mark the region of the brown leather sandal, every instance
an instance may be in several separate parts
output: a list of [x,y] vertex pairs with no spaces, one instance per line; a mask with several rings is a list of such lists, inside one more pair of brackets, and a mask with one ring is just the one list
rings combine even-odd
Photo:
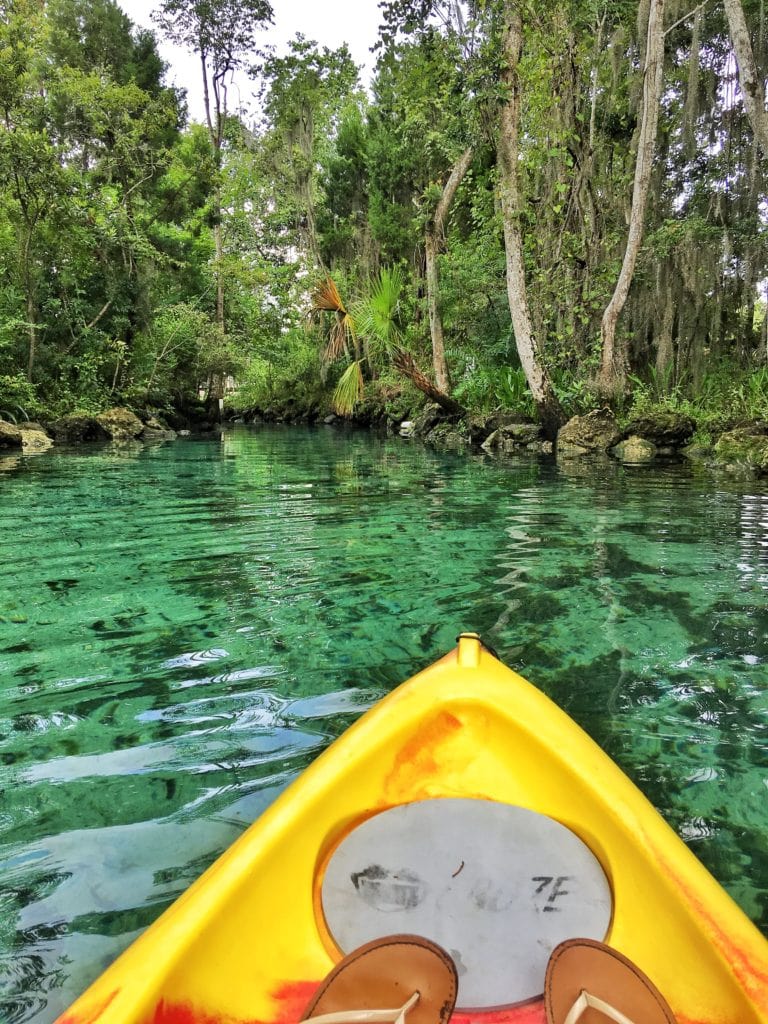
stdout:
[[674,1016],[665,999],[646,975],[626,957],[605,944],[590,939],[572,939],[559,944],[552,953],[545,974],[545,1005],[548,1024],[604,1024],[608,1020],[620,1024],[676,1024]]
[[338,963],[322,984],[304,1013],[304,1020],[317,1024],[447,1024],[455,1006],[458,980],[454,962],[442,948],[422,937],[410,935],[395,935],[370,942],[354,951]]

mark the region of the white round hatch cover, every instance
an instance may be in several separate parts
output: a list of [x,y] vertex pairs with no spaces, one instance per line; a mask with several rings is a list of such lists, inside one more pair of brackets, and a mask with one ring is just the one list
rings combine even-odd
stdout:
[[392,808],[365,821],[341,842],[329,860],[322,884],[322,904],[328,930],[344,954],[372,939],[396,933],[413,933],[429,938],[444,947],[455,959],[459,974],[459,1007],[478,1008],[515,1004],[543,993],[545,968],[553,947],[569,937],[605,938],[610,923],[612,906],[610,886],[595,856],[575,834],[551,818],[520,807],[485,800],[445,798],[417,802]]

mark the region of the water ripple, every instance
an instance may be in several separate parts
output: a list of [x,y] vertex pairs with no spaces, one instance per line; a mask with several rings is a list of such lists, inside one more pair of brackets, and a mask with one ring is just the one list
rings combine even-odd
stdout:
[[95,446],[67,458],[54,452],[9,464],[0,493],[0,1016],[14,1024],[47,1024],[242,831],[333,738],[391,687],[449,650],[462,629],[478,629],[512,665],[554,697],[623,767],[759,924],[768,929],[768,866],[754,852],[764,850],[768,772],[768,495],[759,485],[709,478],[685,466],[657,469],[442,454],[389,439],[324,430],[227,431],[219,440],[125,449]]

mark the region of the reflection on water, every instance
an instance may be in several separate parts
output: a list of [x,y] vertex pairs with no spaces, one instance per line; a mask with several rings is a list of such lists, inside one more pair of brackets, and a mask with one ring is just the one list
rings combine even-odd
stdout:
[[136,934],[156,917],[323,748],[381,694],[449,649],[461,629],[479,629],[505,660],[548,692],[618,761],[759,925],[768,929],[768,602],[768,488],[704,475],[686,466],[658,469],[461,457],[333,430],[242,430],[216,441],[88,449],[71,458],[54,453],[16,460],[0,484],[0,1019],[47,1024]]

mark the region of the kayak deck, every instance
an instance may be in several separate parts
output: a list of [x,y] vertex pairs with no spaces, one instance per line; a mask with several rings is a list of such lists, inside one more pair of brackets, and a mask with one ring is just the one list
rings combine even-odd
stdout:
[[[376,814],[419,801],[453,798],[492,801],[530,810],[560,823],[589,848],[608,882],[613,908],[605,940],[639,965],[665,996],[681,1024],[768,1024],[768,943],[617,766],[553,702],[493,657],[474,636],[463,636],[456,650],[394,691],[339,738],[186,893],[113,964],[61,1019],[60,1024],[282,1024],[299,1020],[315,988],[341,956],[323,909],[323,882],[328,864],[347,838]],[[513,1006],[455,1013],[456,1024],[540,1024],[545,1020],[541,998]],[[523,932],[502,954],[511,963],[530,938]]]
[[483,1009],[523,1002],[539,996],[550,950],[573,935],[601,940],[607,933],[613,911],[609,882],[587,845],[557,821],[529,810],[493,801],[446,797],[401,805],[368,818],[342,841],[319,871],[322,880],[322,914],[334,944],[346,955],[370,941],[394,934],[426,935],[450,954],[459,969],[457,1006]]

